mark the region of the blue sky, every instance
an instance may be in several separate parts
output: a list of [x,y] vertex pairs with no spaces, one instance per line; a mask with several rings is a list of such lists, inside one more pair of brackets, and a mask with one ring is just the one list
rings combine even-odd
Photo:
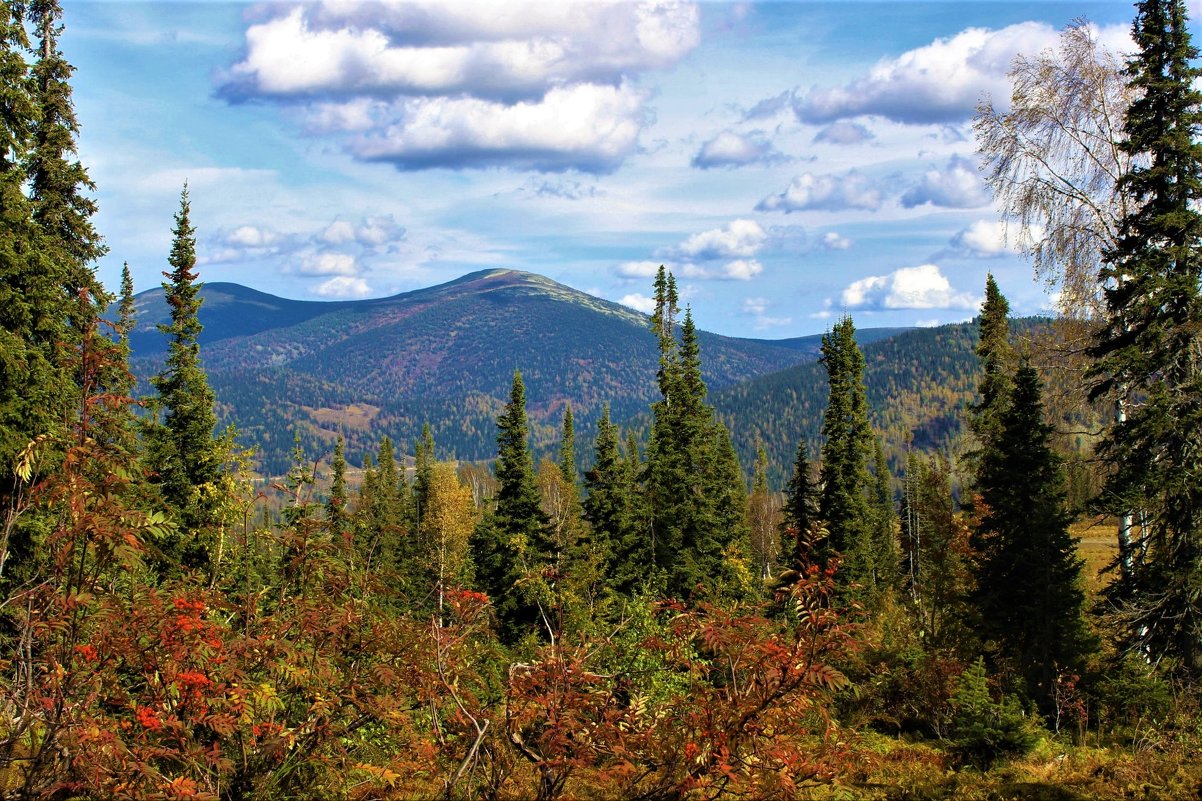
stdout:
[[234,281],[295,299],[377,297],[437,284],[476,269],[502,267],[534,271],[602,297],[644,308],[655,266],[672,267],[701,328],[728,334],[775,338],[820,332],[846,310],[860,327],[943,323],[972,317],[990,270],[1020,315],[1049,309],[1049,295],[1020,256],[1007,249],[975,159],[970,120],[981,96],[1005,103],[1010,60],[1054,45],[1057,29],[1080,16],[1095,22],[1102,41],[1124,48],[1133,10],[1128,3],[841,2],[831,3],[374,3],[334,0],[301,4],[65,2],[64,52],[74,65],[81,158],[98,186],[99,226],[111,249],[99,272],[110,287],[127,260],[139,291],[162,280],[180,188],[189,180],[203,281]]

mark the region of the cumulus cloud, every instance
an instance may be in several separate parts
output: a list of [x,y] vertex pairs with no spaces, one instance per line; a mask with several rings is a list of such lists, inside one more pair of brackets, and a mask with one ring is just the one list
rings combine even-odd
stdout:
[[673,252],[679,256],[693,259],[710,260],[728,258],[740,258],[754,256],[764,245],[769,235],[756,221],[745,219],[736,219],[724,228],[712,229],[692,235],[682,242]]
[[829,231],[824,234],[821,240],[821,245],[824,250],[847,250],[852,246],[853,242],[849,239],[834,231]]
[[344,253],[324,252],[303,254],[294,270],[300,274],[317,276],[328,275],[353,276],[359,271],[354,256]]
[[752,164],[774,164],[785,160],[784,156],[774,148],[762,131],[756,131],[745,134],[727,130],[705,142],[691,161],[692,166],[703,169],[746,166]]
[[316,296],[331,298],[360,298],[371,294],[372,290],[363,278],[343,275],[332,278],[314,287],[312,291]]
[[934,168],[926,172],[919,182],[902,194],[901,201],[903,206],[910,208],[926,204],[950,208],[975,208],[988,205],[991,200],[989,192],[981,178],[974,162],[968,158],[953,156],[943,168]]
[[280,238],[278,233],[269,229],[248,225],[244,225],[236,228],[225,236],[225,243],[233,247],[256,248],[264,248],[273,246],[279,242]]
[[841,175],[814,175],[808,172],[796,177],[782,193],[767,196],[757,205],[756,210],[794,212],[809,210],[823,210],[832,211],[849,209],[878,210],[883,202],[883,193],[866,176],[853,170]]
[[664,263],[656,261],[633,261],[623,263],[617,266],[615,270],[616,274],[621,277],[634,279],[651,278],[655,277],[659,268]]
[[868,128],[861,124],[844,121],[838,121],[823,128],[813,137],[813,142],[841,145],[853,145],[872,140],[876,137]]
[[405,236],[405,229],[397,223],[391,214],[364,218],[360,223],[356,224],[341,219],[333,221],[316,238],[326,244],[335,246],[355,244],[368,248],[379,248],[393,242],[401,241]]
[[936,264],[926,264],[915,267],[902,268],[886,275],[872,276],[855,281],[841,292],[841,302],[846,307],[873,310],[896,309],[952,309],[975,310],[980,306],[980,299],[970,294],[955,290]]
[[436,2],[371,2],[356,0],[328,0],[318,3],[266,9],[267,18],[246,29],[245,56],[222,74],[219,92],[230,101],[261,100],[302,105],[310,131],[347,136],[349,152],[362,159],[386,161],[402,169],[507,166],[553,172],[573,168],[594,172],[610,171],[631,152],[648,116],[644,108],[647,96],[629,80],[644,71],[672,66],[700,42],[699,11],[695,4],[676,0],[610,1],[585,3],[515,2],[484,10],[475,4]]
[[350,151],[362,160],[387,162],[408,170],[442,167],[456,168],[505,166],[553,172],[575,169],[598,174],[613,171],[635,148],[643,125],[645,93],[625,83],[618,86],[581,84],[551,89],[541,99],[510,104],[470,97],[412,98],[396,105],[391,123],[351,141]]
[[[841,87],[816,88],[793,100],[795,112],[801,121],[818,124],[865,115],[878,115],[901,123],[932,124],[960,121],[971,117],[979,101],[988,94],[1001,104],[1010,97],[1010,89],[1006,75],[1017,53],[1033,54],[1056,45],[1059,33],[1050,25],[1034,22],[1024,22],[999,29],[969,28],[951,37],[937,39],[929,44],[880,61],[865,75]],[[1099,30],[1099,39],[1113,49],[1129,52],[1131,45],[1126,26],[1113,26]]]
[[953,251],[981,258],[989,258],[998,257],[1013,252],[1012,248],[1008,245],[1004,224],[999,221],[978,220],[956,233],[949,241],[949,245]]
[[654,299],[638,293],[624,295],[618,302],[621,304],[629,307],[646,314],[651,314],[655,309],[655,303]]

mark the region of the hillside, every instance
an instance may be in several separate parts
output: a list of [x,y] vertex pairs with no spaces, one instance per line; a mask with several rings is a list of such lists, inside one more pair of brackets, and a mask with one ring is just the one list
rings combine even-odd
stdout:
[[[645,410],[656,395],[657,350],[644,315],[527,272],[491,270],[473,273],[446,284],[381,299],[328,303],[285,300],[233,284],[217,283],[204,286],[202,353],[223,421],[237,421],[243,442],[260,448],[264,469],[275,474],[285,469],[295,430],[311,454],[327,453],[338,433],[347,437],[349,457],[356,462],[386,434],[408,445],[429,421],[442,453],[468,459],[492,458],[495,448],[494,419],[506,399],[515,367],[524,375],[536,448],[553,443],[564,403],[571,401],[582,438],[589,438],[603,403],[611,403],[615,419],[625,419]],[[700,336],[709,387],[722,388],[814,358],[812,351],[766,341],[731,338],[703,332]],[[138,326],[133,338],[135,372],[144,379],[159,369],[165,342],[154,326],[168,317],[160,288],[137,296]]]
[[[865,386],[874,426],[883,434],[886,450],[895,467],[908,447],[926,451],[950,448],[962,432],[967,406],[975,400],[978,371],[976,322],[902,331],[894,337],[872,341],[856,332],[865,358]],[[743,465],[753,463],[757,438],[762,441],[778,483],[791,468],[798,441],[804,437],[812,459],[817,456],[828,390],[825,368],[816,361],[798,365],[711,393],[711,401],[730,430]],[[1010,323],[1015,336],[1021,339],[1047,323],[1043,318],[1016,319]]]

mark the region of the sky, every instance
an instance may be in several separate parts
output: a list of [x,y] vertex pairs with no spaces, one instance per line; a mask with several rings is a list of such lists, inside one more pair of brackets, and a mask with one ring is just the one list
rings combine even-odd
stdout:
[[237,4],[221,2],[64,2],[63,51],[73,66],[80,158],[97,186],[98,226],[110,249],[97,271],[112,288],[127,261],[138,292],[161,282],[184,181],[188,183],[202,281],[232,281],[296,300],[382,297],[438,284],[479,269],[510,268],[539,273],[576,288],[647,312],[653,272],[662,263],[672,270],[700,328],[729,335],[779,339],[822,332],[847,312],[859,327],[932,325],[972,318],[991,271],[1018,315],[1048,313],[1055,298],[1010,243],[979,172],[971,121],[982,98],[1006,107],[1010,62],[1055,45],[1058,29],[1083,16],[1098,26],[1098,39],[1118,50],[1130,49],[1129,2],[550,2],[326,2]]

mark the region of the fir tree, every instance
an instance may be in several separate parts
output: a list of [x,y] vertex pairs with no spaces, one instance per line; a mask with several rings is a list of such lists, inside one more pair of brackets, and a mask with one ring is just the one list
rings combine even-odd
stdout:
[[815,562],[812,531],[816,523],[816,508],[815,487],[811,476],[807,450],[804,440],[798,442],[791,478],[786,486],[782,525],[781,554],[791,568],[801,568]]
[[873,524],[874,581],[879,591],[896,587],[899,577],[899,562],[896,531],[897,520],[891,476],[880,439],[874,435],[873,439],[874,453],[872,508]]
[[981,362],[982,376],[979,386],[980,401],[973,406],[970,418],[970,426],[983,447],[987,448],[997,434],[998,420],[1010,396],[1013,355],[1013,349],[1010,343],[1009,315],[1009,303],[1000,291],[993,276],[989,273],[986,283],[985,300],[978,318],[979,338],[976,353]]
[[1113,249],[1104,254],[1106,320],[1090,352],[1095,357],[1093,397],[1114,392],[1130,412],[1108,432],[1099,450],[1112,469],[1100,498],[1103,510],[1119,515],[1137,511],[1142,524],[1119,563],[1130,567],[1110,588],[1109,599],[1126,632],[1125,643],[1153,659],[1175,658],[1196,675],[1202,675],[1202,452],[1198,447],[1198,432],[1202,430],[1202,214],[1202,146],[1196,138],[1202,123],[1202,96],[1195,87],[1202,72],[1195,65],[1198,54],[1190,41],[1183,0],[1147,0],[1138,4],[1132,35],[1138,49],[1126,71],[1137,96],[1126,113],[1124,151],[1134,157],[1134,166],[1119,179],[1118,189],[1132,200]]
[[147,458],[164,501],[173,510],[181,526],[181,536],[163,548],[169,561],[180,561],[191,566],[202,566],[209,561],[201,533],[215,523],[215,487],[222,470],[220,450],[213,436],[216,423],[213,394],[200,361],[199,336],[203,328],[197,316],[202,303],[196,269],[195,230],[190,221],[190,206],[186,184],[181,194],[180,209],[175,216],[174,239],[163,286],[172,321],[158,329],[169,337],[169,349],[164,369],[150,381],[158,393],[157,406],[162,412],[162,421],[151,421],[147,431]]
[[561,436],[558,457],[558,465],[565,482],[572,487],[577,487],[579,483],[579,478],[576,464],[574,424],[571,405],[569,402],[565,407],[562,423]]
[[336,542],[349,544],[351,528],[348,510],[348,491],[346,481],[346,464],[343,438],[339,435],[331,460],[331,485],[329,495],[325,506],[326,518],[330,532]]
[[528,443],[529,433],[524,386],[520,372],[515,371],[509,402],[498,419],[496,476],[499,484],[493,514],[477,528],[472,545],[479,585],[492,597],[498,618],[499,633],[503,641],[512,645],[536,629],[540,622],[541,569],[547,560],[546,523],[535,479],[533,463]]
[[628,480],[629,474],[619,454],[617,428],[611,421],[607,403],[598,422],[593,466],[585,475],[586,496],[583,503],[583,517],[590,524],[593,549],[602,557],[601,569],[605,571],[614,570],[612,582],[618,590],[627,593],[631,592],[629,569],[633,561],[647,556],[626,551],[635,547],[631,515],[631,488]]
[[428,422],[423,424],[421,438],[414,443],[415,464],[415,472],[413,486],[413,515],[416,526],[420,527],[420,521],[424,515],[427,496],[429,492],[429,485],[436,459],[434,439]]
[[1054,690],[1058,669],[1078,674],[1090,643],[1083,620],[1084,595],[1080,585],[1082,563],[1068,529],[1071,519],[1065,504],[1065,480],[1061,461],[1049,445],[1053,430],[1044,420],[1040,382],[1035,369],[1025,362],[1015,376],[1011,398],[999,418],[996,442],[982,461],[978,482],[984,507],[973,545],[978,553],[976,605],[980,613],[982,636],[993,645],[996,660],[1021,679],[1024,691],[1047,713],[1055,708]]
[[844,561],[840,575],[845,584],[855,582],[869,595],[874,594],[875,562],[872,507],[870,502],[871,480],[868,464],[873,452],[874,437],[869,419],[863,377],[864,359],[855,340],[855,330],[851,318],[844,318],[822,339],[822,359],[829,378],[829,398],[822,429],[823,438],[819,515],[829,530],[829,547],[842,554]]

